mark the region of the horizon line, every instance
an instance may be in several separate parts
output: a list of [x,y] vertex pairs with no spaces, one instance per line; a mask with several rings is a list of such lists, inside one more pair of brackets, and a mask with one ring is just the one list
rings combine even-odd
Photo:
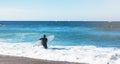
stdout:
[[0,20],[0,22],[3,21],[43,21],[47,22],[50,21],[48,22],[52,21],[57,22],[62,22],[60,21],[64,22],[64,21],[68,22],[72,21],[77,22],[75,21],[80,22],[120,22],[120,21],[110,21],[102,20],[104,21],[96,20],[91,21],[93,20],[88,21],[90,20],[86,21],[88,20]]

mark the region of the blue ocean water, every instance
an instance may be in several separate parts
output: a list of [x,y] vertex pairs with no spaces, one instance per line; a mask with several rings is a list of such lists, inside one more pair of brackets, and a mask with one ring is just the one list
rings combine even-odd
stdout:
[[81,21],[57,21],[59,22],[51,21],[1,21],[0,24],[0,42],[18,43],[35,43],[38,39],[42,37],[43,34],[50,35],[55,35],[55,39],[51,42],[47,43],[50,45],[55,45],[72,46],[83,46],[90,45],[102,47],[115,47],[120,48],[120,22],[103,22],[105,21],[99,22],[95,22],[91,21],[87,22]]

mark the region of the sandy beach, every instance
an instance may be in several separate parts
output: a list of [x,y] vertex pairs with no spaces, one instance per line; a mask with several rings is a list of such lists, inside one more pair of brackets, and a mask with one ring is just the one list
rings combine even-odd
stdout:
[[57,61],[52,61],[46,60],[34,59],[30,58],[20,57],[10,56],[0,55],[0,64],[87,64],[85,63],[75,63],[71,62]]

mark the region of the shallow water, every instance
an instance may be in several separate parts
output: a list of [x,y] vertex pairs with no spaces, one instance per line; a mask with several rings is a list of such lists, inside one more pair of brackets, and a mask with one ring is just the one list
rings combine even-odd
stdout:
[[120,49],[116,48],[106,48],[91,46],[49,46],[49,48],[47,50],[45,49],[41,46],[34,46],[34,44],[30,43],[6,43],[0,42],[0,55],[5,55],[16,56],[25,57],[39,59],[52,60],[57,61],[61,61],[76,62],[82,63],[95,64],[108,64],[106,63],[113,64],[119,64],[120,62]]

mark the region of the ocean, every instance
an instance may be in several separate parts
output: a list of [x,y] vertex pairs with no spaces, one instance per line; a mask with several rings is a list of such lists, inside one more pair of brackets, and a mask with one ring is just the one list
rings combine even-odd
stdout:
[[[32,58],[37,59],[51,60],[58,61],[63,61],[74,62],[92,64],[119,64],[120,62],[120,22],[114,22],[100,21],[102,22],[94,21],[0,21],[0,55],[5,55],[16,56]],[[40,45],[36,45],[36,42],[40,43],[38,42],[41,37],[43,37],[44,33],[45,34],[48,36],[54,36],[54,38],[53,40],[48,42],[48,48],[47,50],[43,48],[44,47]]]
[[54,45],[71,46],[82,46],[91,45],[101,47],[115,47],[120,48],[120,22],[101,22],[87,21],[89,22],[79,21],[61,21],[56,22],[54,21],[1,21],[0,24],[0,42],[5,42],[16,43],[20,42],[27,43],[34,43],[41,38],[43,34],[50,35],[55,35],[55,39],[51,42],[47,44],[49,45]]

